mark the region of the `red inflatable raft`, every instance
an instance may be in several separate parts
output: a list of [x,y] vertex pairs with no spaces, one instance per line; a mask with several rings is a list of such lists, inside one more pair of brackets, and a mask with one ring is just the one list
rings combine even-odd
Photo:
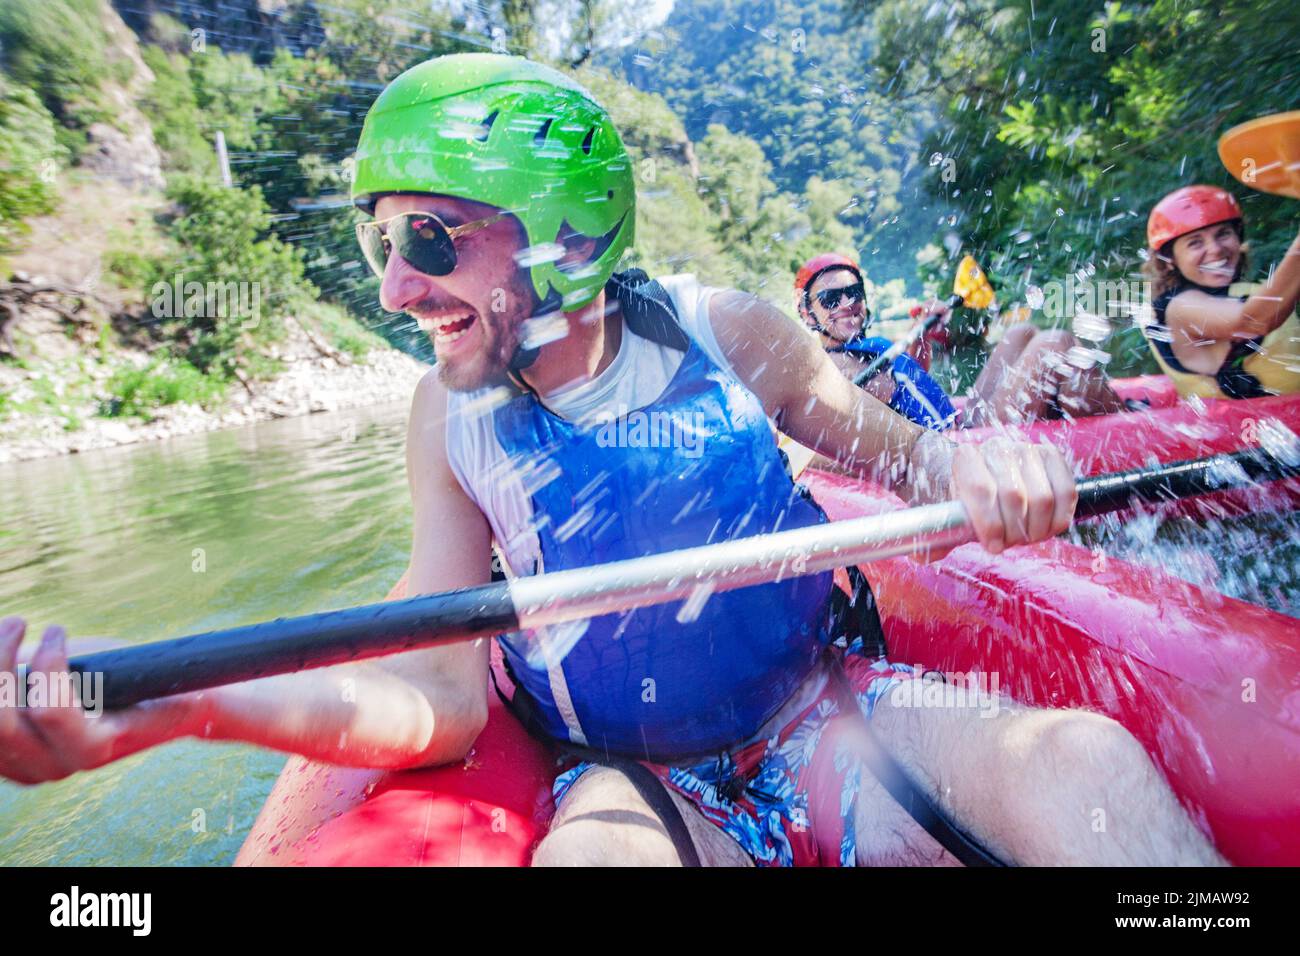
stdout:
[[[971,544],[928,566],[900,558],[865,568],[877,595],[892,659],[948,672],[997,674],[1002,692],[1024,702],[1043,706],[1088,708],[1115,717],[1144,744],[1192,815],[1233,863],[1248,865],[1300,865],[1300,621],[1114,558],[1099,566],[1092,552],[1058,539],[994,556]],[[236,859],[237,865],[526,865],[549,820],[553,759],[490,694],[489,722],[464,765],[410,772],[342,769],[291,757]],[[1300,433],[1300,397],[1205,403],[1196,409],[1176,402],[1165,379],[1124,382],[1124,393],[1151,401],[1147,412],[1033,425],[1020,432],[1056,443],[1071,455],[1080,473],[1092,474],[1240,449],[1260,420],[1273,416]],[[891,494],[839,477],[811,471],[802,477],[833,520],[902,506]],[[1195,508],[1214,514],[1293,508],[1300,499],[1300,480],[1204,498]],[[979,440],[981,434],[968,431],[959,440]]]

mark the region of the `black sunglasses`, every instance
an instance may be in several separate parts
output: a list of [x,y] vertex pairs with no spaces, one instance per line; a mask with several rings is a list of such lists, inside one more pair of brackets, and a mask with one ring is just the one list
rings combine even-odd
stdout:
[[865,297],[864,284],[860,281],[848,286],[822,290],[816,294],[816,299],[822,307],[828,310],[833,310],[838,306],[842,298],[846,298],[851,301],[863,301]]
[[487,227],[509,214],[504,212],[459,226],[449,227],[437,216],[429,212],[412,211],[398,214],[387,219],[360,223],[356,225],[356,234],[366,260],[376,275],[382,278],[392,249],[420,272],[433,276],[449,275],[458,264],[454,240]]

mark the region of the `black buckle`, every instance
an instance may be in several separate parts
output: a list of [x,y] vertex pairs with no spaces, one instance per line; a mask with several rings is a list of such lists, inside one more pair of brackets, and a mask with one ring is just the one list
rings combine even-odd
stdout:
[[856,565],[846,568],[853,594],[847,594],[837,586],[832,589],[830,613],[832,641],[843,637],[850,646],[857,639],[861,639],[863,657],[874,658],[887,656],[887,645],[873,592],[865,576]]

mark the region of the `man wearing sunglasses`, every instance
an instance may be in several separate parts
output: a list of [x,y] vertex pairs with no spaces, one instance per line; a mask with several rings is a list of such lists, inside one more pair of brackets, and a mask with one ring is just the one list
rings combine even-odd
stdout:
[[[823,348],[836,366],[851,381],[864,366],[892,346],[887,338],[865,334],[871,315],[865,303],[865,282],[857,263],[848,257],[833,252],[812,257],[798,272],[795,281],[796,307],[806,326],[816,333]],[[901,415],[926,428],[941,431],[953,426],[958,416],[943,388],[928,373],[930,354],[929,336],[924,336],[862,386],[869,392]]]
[[[1028,321],[1015,324],[1003,334],[968,393],[964,407],[958,411],[941,385],[929,374],[931,342],[942,342],[946,335],[947,317],[862,387],[900,414],[927,428],[976,427],[998,424],[1022,424],[1044,418],[1081,417],[1125,410],[1128,405],[1113,392],[1100,370],[1088,367],[1079,341],[1067,330],[1041,330]],[[810,259],[797,273],[795,285],[796,307],[805,324],[815,332],[834,364],[850,379],[892,344],[887,338],[865,334],[871,316],[864,303],[863,278],[856,262],[845,256],[829,252]],[[949,311],[945,304],[933,301],[911,313],[918,321],[925,310]]]
[[[844,379],[817,345],[778,310],[748,294],[705,287],[686,274],[657,281],[613,270],[634,236],[635,198],[632,164],[606,112],[568,76],[518,58],[473,53],[430,60],[394,79],[369,111],[357,150],[353,198],[373,219],[358,230],[365,257],[380,275],[383,308],[412,315],[432,337],[438,365],[415,390],[406,452],[415,523],[407,593],[415,595],[486,583],[494,546],[510,577],[591,565],[826,521],[782,468],[769,420],[855,474],[885,483],[915,502],[957,496],[990,551],[1048,537],[1068,527],[1077,494],[1068,467],[1056,450],[1005,441],[961,448],[901,417]],[[905,705],[915,674],[865,651],[872,621],[845,622],[827,572],[712,595],[689,615],[671,604],[501,637],[506,669],[495,674],[521,720],[571,758],[555,785],[556,813],[535,864],[589,864],[950,862],[950,858],[862,767],[857,748],[865,716],[933,804],[997,856],[1020,862],[1170,862],[1214,859],[1136,741],[1100,715],[1032,710],[1003,700],[990,720],[987,698],[926,710]],[[47,708],[0,712],[0,774],[29,783],[68,775],[181,735],[243,740],[348,767],[410,768],[462,761],[487,719],[490,641],[475,641],[185,695],[93,720]],[[62,632],[52,628],[31,662],[36,670],[67,670]],[[0,621],[0,671],[12,671],[22,622]],[[1079,807],[1115,807],[1119,836],[1095,832]]]

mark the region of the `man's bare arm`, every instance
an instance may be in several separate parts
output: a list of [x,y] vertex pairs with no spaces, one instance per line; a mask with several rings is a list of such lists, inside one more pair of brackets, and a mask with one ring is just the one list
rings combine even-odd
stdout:
[[953,443],[907,420],[846,378],[815,340],[767,302],[750,295],[730,290],[713,295],[709,316],[716,339],[739,376],[763,403],[766,411],[790,437],[836,463],[840,471],[890,487],[913,501],[939,500],[948,497]]
[[[144,703],[92,719],[76,707],[40,706],[0,709],[0,776],[29,785],[97,767],[141,750],[184,736],[237,740],[347,766],[401,769],[458,760],[467,752],[486,720],[488,642],[482,641],[273,677]],[[486,521],[451,478],[444,451],[445,394],[427,378],[416,392],[408,441],[408,461],[416,520],[409,588],[411,594],[483,583],[489,578],[489,547]],[[29,663],[32,671],[66,672],[68,655],[62,628],[50,628]],[[19,618],[0,620],[0,676],[12,677],[25,626]]]
[[[347,765],[404,768],[439,764],[463,758],[486,721],[488,644],[486,640],[429,649],[232,687],[219,703],[213,736],[262,737],[261,744]],[[408,426],[406,458],[414,518],[412,553],[406,589],[409,596],[486,583],[489,579],[490,535],[486,521],[455,480],[445,455],[446,394],[432,371],[421,380],[414,398]],[[301,706],[288,714],[267,699],[278,681],[284,693],[299,696]],[[259,724],[277,728],[273,738],[256,729]],[[351,701],[349,707],[338,708],[340,700]]]
[[1010,546],[1041,540],[1068,528],[1078,498],[1074,479],[1061,453],[1054,448],[999,439],[956,445],[941,435],[911,423],[845,379],[815,342],[772,305],[736,291],[716,293],[709,306],[712,330],[736,372],[787,434],[838,463],[845,472],[880,483],[915,503],[952,498],[962,501],[979,541],[995,554]]

